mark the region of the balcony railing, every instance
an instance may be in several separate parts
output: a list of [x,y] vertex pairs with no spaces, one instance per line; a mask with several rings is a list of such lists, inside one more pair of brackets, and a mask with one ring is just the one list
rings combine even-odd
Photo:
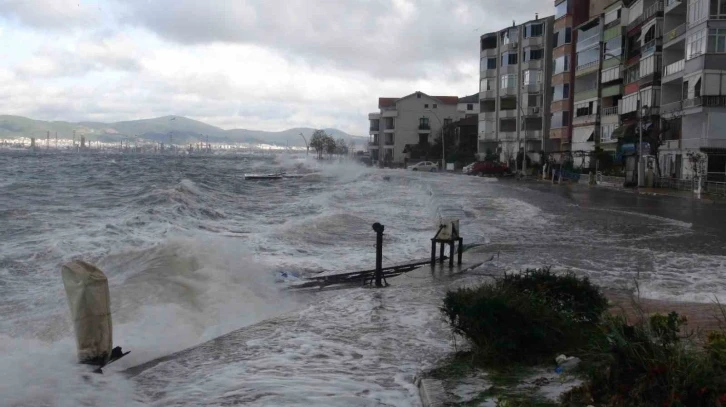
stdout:
[[598,30],[597,32],[588,37],[578,41],[576,45],[576,51],[580,51],[599,42],[600,40],[600,31]]
[[664,104],[660,106],[661,113],[664,114],[672,113],[680,111],[683,109],[682,102],[683,101],[678,101],[670,103]]
[[726,106],[726,96],[719,96],[702,96],[684,100],[683,103],[683,107],[686,108],[702,106],[707,107],[722,107]]
[[579,71],[594,67],[595,66],[597,66],[599,62],[599,60],[597,60],[581,65],[577,66],[576,71]]
[[593,113],[593,114],[577,116],[573,118],[572,123],[574,124],[578,124],[593,123],[597,121],[597,115]]
[[426,123],[420,123],[418,127],[419,130],[430,130],[430,124]]
[[658,14],[658,13],[662,14],[664,7],[663,1],[657,1],[649,7],[643,11],[643,13],[635,19],[632,23],[628,25],[628,31],[629,31],[641,24],[647,21],[652,17]]
[[641,56],[645,56],[645,55],[655,51],[656,49],[657,43],[660,39],[653,39],[641,47]]
[[375,141],[370,141],[368,144],[369,146],[374,147],[378,147],[379,144],[377,140],[373,140]]
[[384,144],[388,146],[393,145],[394,145],[394,140],[392,139],[386,139],[384,142]]
[[618,106],[613,106],[611,107],[603,108],[602,111],[602,116],[605,116],[618,115]]
[[665,74],[666,76],[674,74],[678,72],[683,71],[685,63],[685,60],[680,60],[666,66],[665,69]]
[[668,32],[664,35],[664,42],[667,42],[675,40],[675,39],[684,34],[685,34],[686,30],[686,25],[685,23]]
[[369,132],[370,131],[380,131],[380,126],[370,126]]

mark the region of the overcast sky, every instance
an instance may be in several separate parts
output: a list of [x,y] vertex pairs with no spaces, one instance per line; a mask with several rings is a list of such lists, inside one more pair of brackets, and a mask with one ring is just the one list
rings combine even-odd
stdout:
[[0,114],[22,115],[41,120],[100,121],[129,120],[167,115],[182,115],[225,128],[280,130],[293,127],[335,127],[355,135],[367,135],[367,113],[377,110],[378,96],[403,96],[418,90],[431,94],[463,96],[478,92],[478,39],[480,34],[533,18],[536,11],[543,17],[554,12],[551,0],[175,0],[0,0]]

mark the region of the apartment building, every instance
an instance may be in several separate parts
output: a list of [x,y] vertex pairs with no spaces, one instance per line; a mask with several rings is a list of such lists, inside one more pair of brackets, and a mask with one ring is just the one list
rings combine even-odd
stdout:
[[479,100],[480,108],[478,128],[478,152],[480,157],[490,154],[497,154],[502,161],[508,162],[516,158],[517,151],[525,151],[533,160],[539,160],[538,153],[546,148],[546,140],[549,128],[551,97],[550,86],[552,75],[552,38],[554,16],[543,18],[536,18],[523,24],[512,26],[499,31],[485,34],[480,37],[480,85]]
[[415,92],[407,96],[400,98],[381,97],[378,103],[379,112],[370,113],[368,116],[370,123],[369,133],[370,137],[368,148],[371,155],[371,161],[379,165],[401,166],[410,160],[418,158],[418,152],[423,151],[439,136],[442,128],[458,120],[478,113],[478,107],[471,97],[460,98],[455,96],[431,96],[421,92]]
[[722,182],[726,180],[726,2],[703,0],[666,0],[663,9],[663,55],[662,59],[663,73],[660,98],[664,142],[660,150],[661,173],[665,176],[673,176],[677,178],[690,178],[693,174],[687,158],[688,152],[700,152],[707,155],[708,180]]
[[575,78],[574,64],[576,60],[576,34],[574,28],[589,18],[589,0],[555,0],[555,13],[553,23],[551,84],[550,93],[550,126],[546,141],[545,151],[553,153],[558,156],[560,152],[569,151],[571,146],[573,107],[573,97]]

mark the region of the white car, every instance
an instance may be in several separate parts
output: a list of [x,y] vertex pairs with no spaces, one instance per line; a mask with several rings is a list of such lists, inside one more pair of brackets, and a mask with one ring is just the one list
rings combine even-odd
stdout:
[[463,167],[462,172],[465,174],[471,174],[473,167],[475,163],[475,162]]
[[438,166],[436,163],[428,161],[423,161],[416,164],[409,166],[408,169],[412,171],[420,171],[435,172],[438,170]]

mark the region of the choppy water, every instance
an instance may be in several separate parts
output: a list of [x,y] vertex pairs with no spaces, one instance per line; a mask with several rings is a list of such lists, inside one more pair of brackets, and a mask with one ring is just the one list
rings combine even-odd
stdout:
[[[414,374],[453,348],[436,309],[446,287],[476,279],[442,280],[419,274],[395,278],[393,287],[383,290],[353,289],[298,295],[282,290],[274,278],[279,271],[309,272],[314,270],[368,267],[374,262],[372,222],[386,224],[385,254],[387,262],[427,256],[437,210],[459,211],[466,242],[484,244],[499,257],[482,270],[495,271],[547,264],[580,272],[609,287],[627,287],[638,277],[644,295],[707,301],[715,295],[725,299],[723,235],[662,214],[642,202],[599,202],[480,178],[371,169],[348,163],[321,165],[304,157],[185,158],[134,156],[0,154],[0,405],[114,405],[145,404],[168,405],[232,404],[273,405],[416,405],[417,399],[411,380]],[[84,379],[75,363],[75,346],[59,269],[61,264],[77,257],[95,263],[108,274],[111,286],[115,344],[133,351],[106,375]],[[208,347],[150,369],[131,379],[113,373],[256,323],[253,327],[232,334],[212,348]],[[265,182],[244,181],[243,173],[280,171],[307,173],[305,178]]]

